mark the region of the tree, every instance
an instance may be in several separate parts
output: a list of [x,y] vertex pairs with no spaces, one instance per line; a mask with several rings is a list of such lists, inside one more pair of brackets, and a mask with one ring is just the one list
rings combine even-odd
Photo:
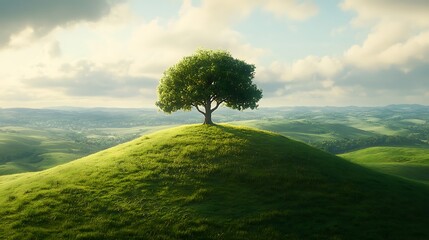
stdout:
[[158,94],[159,100],[155,103],[159,108],[165,112],[170,113],[180,110],[191,110],[194,106],[197,111],[205,116],[204,124],[213,124],[212,119],[212,113],[222,104],[233,109],[243,110],[248,108],[253,109],[258,107],[257,103],[262,97],[262,91],[252,82],[255,72],[255,66],[234,58],[227,51],[202,50],[198,50],[195,54],[185,57],[179,62],[165,71],[158,87]]

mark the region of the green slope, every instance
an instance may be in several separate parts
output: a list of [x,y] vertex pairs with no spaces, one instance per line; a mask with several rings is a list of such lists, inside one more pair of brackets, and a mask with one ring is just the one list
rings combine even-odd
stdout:
[[0,177],[0,236],[9,239],[228,239],[428,239],[429,189],[426,185],[420,185],[397,178],[377,173],[303,144],[272,133],[246,128],[227,126],[207,126],[196,125],[164,130],[75,161],[40,172]]
[[33,129],[17,127],[0,127],[0,175],[11,174],[23,172],[43,170],[57,165],[62,164],[89,154],[83,143],[77,143],[73,140],[66,137],[67,132],[59,130],[52,130]]
[[349,138],[364,138],[378,136],[376,134],[342,124],[325,122],[317,122],[306,120],[283,120],[254,120],[237,122],[237,124],[242,124],[260,129],[271,131],[305,142],[320,142],[330,140]]
[[429,148],[405,147],[372,147],[340,155],[341,156],[351,161],[368,167],[376,170],[382,172],[399,176],[429,184]]
[[74,131],[69,129],[48,128],[0,127],[0,175],[13,174],[18,173],[44,170],[58,165],[63,164],[101,150],[130,140],[135,138],[143,133],[152,132],[168,126],[146,127],[140,126],[131,128],[104,128],[96,129],[94,128]]

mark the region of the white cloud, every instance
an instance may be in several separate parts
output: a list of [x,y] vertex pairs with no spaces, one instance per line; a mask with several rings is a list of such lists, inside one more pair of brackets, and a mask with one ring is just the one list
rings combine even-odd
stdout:
[[350,90],[345,88],[337,87],[333,87],[328,89],[310,89],[306,91],[302,91],[292,92],[285,94],[283,93],[276,96],[272,96],[264,97],[261,101],[261,105],[278,106],[327,106],[331,105],[338,106],[345,106],[350,104]]
[[427,27],[429,24],[429,2],[426,0],[409,0],[405,1],[401,0],[345,0],[341,3],[341,7],[345,10],[355,11],[358,15],[354,20],[354,24],[361,25],[372,24],[381,20],[388,22],[395,21],[411,24],[408,26],[422,26]]
[[25,27],[27,28],[23,28],[21,31],[11,34],[9,37],[9,47],[15,48],[19,48],[20,47],[25,46],[31,43],[31,42],[34,38],[34,29],[33,29],[29,27]]
[[[236,1],[218,0],[207,0],[196,6],[190,1],[184,1],[178,16],[170,19],[167,23],[154,19],[140,23],[134,22],[130,37],[126,39],[116,36],[124,30],[119,28],[115,31],[103,31],[98,28],[99,37],[97,43],[92,45],[90,55],[93,62],[117,62],[119,58],[130,63],[128,73],[133,76],[148,75],[159,78],[164,70],[186,55],[192,54],[198,48],[227,49],[235,56],[251,63],[257,63],[261,56],[267,53],[267,50],[249,45],[239,32],[233,29],[233,25],[243,20],[259,7],[266,7],[266,10],[277,13],[281,12],[290,17],[287,13],[292,12],[302,20],[315,14],[317,9],[315,5],[309,2],[286,1],[276,0],[267,1],[257,0],[240,0]],[[115,7],[111,12],[117,12]],[[277,4],[278,8],[271,8]]]
[[[236,56],[254,64],[265,51],[247,44],[243,36],[231,27],[242,20],[264,1],[251,1],[249,5],[244,1],[203,1],[200,6],[193,6],[189,1],[185,1],[179,15],[171,19],[166,23],[157,20],[143,21],[133,14],[127,4],[120,4],[110,9],[108,15],[102,16],[100,12],[95,11],[93,16],[68,17],[56,22],[47,17],[47,30],[42,38],[31,41],[37,34],[36,22],[20,32],[19,28],[10,29],[18,32],[14,33],[12,40],[8,42],[9,47],[0,51],[0,62],[4,68],[0,72],[4,94],[7,89],[11,97],[11,89],[19,89],[25,92],[28,98],[54,99],[75,102],[81,102],[77,96],[84,98],[103,99],[133,98],[142,92],[153,99],[151,105],[155,100],[156,79],[159,79],[163,71],[184,56],[193,53],[198,47],[230,50]],[[82,22],[72,25],[67,24],[71,18],[78,20],[99,19],[97,22]],[[148,94],[149,88],[153,93],[150,97]],[[222,18],[218,15],[222,11]],[[16,48],[9,48],[12,44]],[[100,4],[104,1],[96,1]]]
[[[258,80],[266,87],[264,103],[271,103],[279,106],[284,105],[378,105],[396,103],[427,103],[429,100],[422,89],[427,89],[427,65],[429,61],[429,2],[424,0],[401,1],[397,0],[345,0],[341,5],[344,10],[354,11],[358,14],[353,20],[353,27],[370,28],[370,33],[362,43],[353,45],[341,56],[337,57],[331,56],[318,57],[310,56],[291,63],[275,62],[257,75]],[[330,34],[337,34],[337,29]]]
[[355,11],[358,16],[354,19],[354,23],[361,26],[372,25],[376,24],[362,45],[353,45],[345,54],[348,63],[364,69],[373,70],[381,68],[397,67],[408,71],[414,67],[418,62],[429,62],[429,2],[424,0],[413,0],[409,1],[391,0],[347,0],[342,3],[343,9]]
[[54,41],[48,48],[48,53],[51,58],[56,58],[60,57],[62,53],[61,54],[61,49],[60,45],[58,41]]
[[406,67],[411,64],[417,61],[422,62],[429,62],[429,31],[418,34],[410,38],[403,42],[395,44],[391,46],[380,54],[380,59],[387,64],[401,66]]
[[262,87],[264,91],[264,98],[260,105],[266,104],[278,106],[293,105],[311,105],[315,106],[326,105],[341,105],[347,103],[340,100],[347,98],[350,92],[347,86],[339,86],[335,79],[344,72],[344,64],[341,58],[325,56],[324,57],[312,56],[307,57],[296,61],[291,64],[279,62],[274,62],[270,67],[261,69],[255,78]]
[[[298,60],[291,64],[285,63],[275,62],[271,64],[270,68],[263,70],[260,76],[261,80],[272,81],[308,81],[316,79],[326,79],[334,77],[338,73],[343,69],[343,64],[341,60],[337,58],[333,57],[326,56],[322,57],[314,56],[309,56],[305,58]],[[277,79],[273,79],[272,80],[273,76],[277,76]],[[271,74],[264,73],[266,71],[271,72]]]
[[[345,0],[341,5],[344,10],[355,11],[354,26],[369,28],[370,33],[363,42],[353,45],[341,56],[310,56],[290,62],[277,59],[269,60],[270,46],[252,46],[244,35],[235,28],[257,11],[266,11],[278,17],[304,21],[318,13],[318,7],[310,1],[286,0],[203,0],[197,5],[185,0],[179,13],[167,19],[142,19],[134,13],[128,4],[102,5],[111,1],[97,0],[101,7],[81,14],[64,16],[56,22],[50,16],[40,23],[36,21],[27,27],[0,21],[0,26],[7,26],[0,30],[0,76],[1,81],[0,105],[26,106],[24,104],[45,105],[93,105],[154,106],[157,80],[161,77],[163,71],[184,56],[191,54],[198,48],[225,49],[230,51],[233,55],[257,66],[256,77],[257,84],[264,89],[264,98],[260,105],[318,105],[369,104],[380,100],[380,94],[390,94],[394,96],[404,96],[405,101],[415,101],[421,103],[428,97],[423,92],[418,100],[420,92],[414,89],[425,87],[424,78],[427,74],[423,69],[429,62],[429,9],[427,1],[371,0]],[[325,34],[341,34],[348,26],[339,28]],[[383,102],[394,101],[395,97],[383,97]],[[387,84],[390,88],[382,92]]]
[[67,0],[57,0],[53,1],[39,0],[25,1],[27,0],[16,0],[12,1],[0,1],[0,48],[11,44],[14,45],[21,44],[23,40],[32,37],[44,36],[59,26],[67,26],[82,21],[95,21],[108,14],[112,3],[120,1],[98,0],[75,0],[71,1]]
[[309,1],[284,0],[279,1],[280,0],[263,0],[264,8],[268,11],[273,13],[279,17],[287,16],[291,19],[298,20],[305,20],[312,17],[318,13],[318,8],[316,5]]

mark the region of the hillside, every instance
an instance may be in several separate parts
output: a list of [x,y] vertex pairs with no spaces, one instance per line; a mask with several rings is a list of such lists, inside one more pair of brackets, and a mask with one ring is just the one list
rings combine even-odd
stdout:
[[306,145],[269,132],[223,125],[219,126],[192,125],[161,131],[75,161],[40,172],[15,175],[0,176],[0,236],[12,239],[245,239],[428,239],[429,189],[426,185],[418,184],[372,171]]
[[240,124],[260,129],[271,131],[302,141],[309,143],[317,143],[325,141],[349,138],[365,138],[376,137],[377,134],[342,124],[336,123],[310,121],[305,119],[293,120],[255,120],[236,122]]
[[[44,170],[51,167],[68,162],[131,140],[144,134],[176,125],[199,123],[203,120],[198,112],[177,112],[171,115],[163,114],[154,109],[89,108],[62,108],[52,109],[0,109],[0,175],[3,175]],[[414,105],[399,105],[393,106],[370,108],[348,107],[298,107],[276,108],[261,108],[256,111],[242,111],[238,112],[227,108],[218,109],[213,119],[217,122],[229,122],[235,125],[242,125],[275,132],[296,140],[302,141],[312,146],[334,154],[338,154],[376,146],[428,146],[426,142],[429,137],[429,107]]]
[[29,128],[25,127],[12,127],[0,127],[0,175],[37,171],[44,170],[88,155],[136,138],[143,133],[152,132],[161,128],[166,128],[166,126],[148,127],[124,128],[78,129],[64,129],[36,127]]
[[368,167],[381,172],[394,175],[429,184],[429,148],[417,147],[372,147],[340,155],[341,156],[351,161]]

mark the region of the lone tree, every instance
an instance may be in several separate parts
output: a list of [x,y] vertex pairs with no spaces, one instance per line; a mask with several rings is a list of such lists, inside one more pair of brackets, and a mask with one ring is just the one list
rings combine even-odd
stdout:
[[204,124],[213,124],[211,114],[222,104],[231,108],[241,110],[249,108],[254,109],[258,107],[257,103],[262,97],[262,91],[252,82],[255,72],[255,66],[234,58],[227,51],[198,50],[195,54],[185,57],[179,62],[165,71],[158,87],[158,92],[159,100],[155,103],[163,112],[171,113],[181,109],[184,110],[190,110],[194,107],[205,116]]

